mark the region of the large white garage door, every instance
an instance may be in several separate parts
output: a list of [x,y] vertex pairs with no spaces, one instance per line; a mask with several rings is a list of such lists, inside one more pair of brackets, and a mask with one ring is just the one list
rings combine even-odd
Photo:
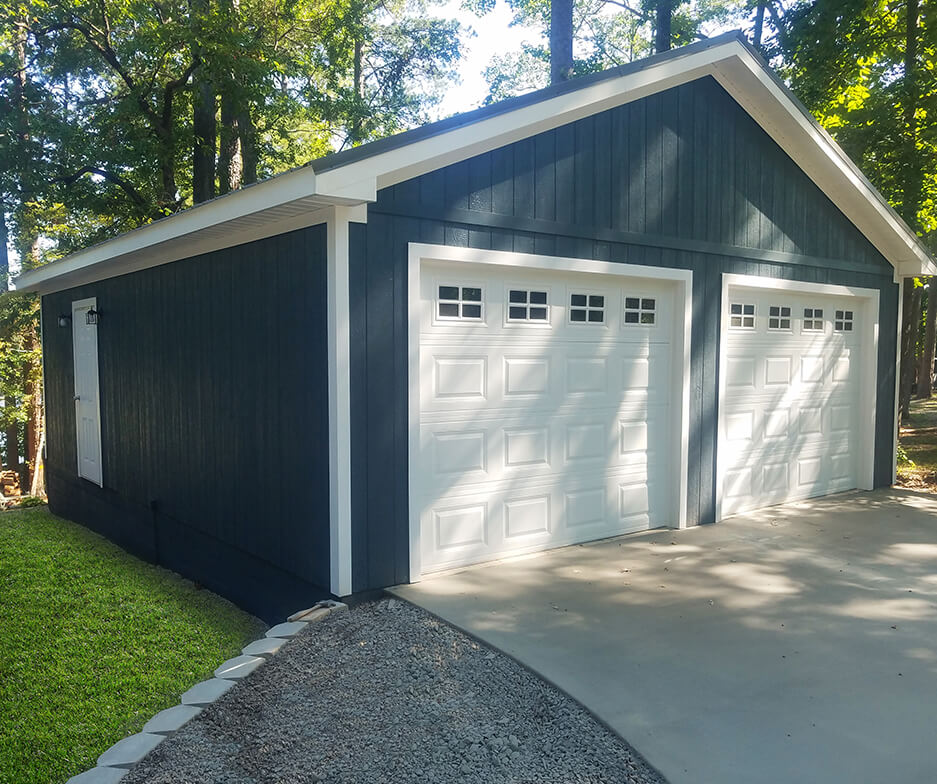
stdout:
[[848,490],[861,485],[860,474],[863,459],[866,398],[862,393],[863,364],[871,359],[863,355],[863,335],[869,331],[867,306],[855,297],[821,295],[781,289],[751,289],[735,286],[727,288],[723,306],[722,399],[720,409],[718,450],[722,516],[784,502]]
[[680,487],[671,418],[675,284],[647,279],[460,263],[423,263],[420,273],[418,456],[411,456],[411,501],[419,510],[419,571],[425,572],[675,523],[675,502]]

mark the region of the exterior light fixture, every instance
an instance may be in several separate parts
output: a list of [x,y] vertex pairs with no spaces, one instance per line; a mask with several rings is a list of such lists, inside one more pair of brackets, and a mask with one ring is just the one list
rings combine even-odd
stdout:
[[92,307],[86,313],[86,324],[91,325],[97,325],[99,318],[99,312]]
[[71,321],[71,317],[66,314],[60,314],[57,318],[57,323],[59,328],[67,328]]

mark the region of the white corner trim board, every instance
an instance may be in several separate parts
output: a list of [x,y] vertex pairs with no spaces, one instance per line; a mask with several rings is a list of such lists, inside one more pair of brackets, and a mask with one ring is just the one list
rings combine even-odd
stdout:
[[[687,519],[692,271],[572,258],[410,243],[408,268],[409,516],[410,582],[429,572],[658,526],[685,527]],[[575,298],[589,297],[596,319],[588,324],[585,310],[573,315]],[[637,320],[644,307],[652,309],[648,325]],[[526,300],[524,308],[509,303]]]
[[351,470],[350,352],[349,247],[349,223],[361,216],[347,207],[333,207],[327,223],[328,350],[329,386],[330,548],[330,590],[336,597],[352,594]]
[[716,521],[735,513],[855,488],[873,489],[880,299],[878,289],[790,281],[724,273],[720,303],[719,376],[716,457]]

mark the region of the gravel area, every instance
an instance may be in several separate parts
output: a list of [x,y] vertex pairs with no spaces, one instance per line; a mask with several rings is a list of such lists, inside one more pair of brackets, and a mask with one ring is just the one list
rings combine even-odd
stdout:
[[215,782],[230,784],[332,782],[502,782],[667,784],[634,750],[597,722],[576,703],[505,656],[491,650],[417,608],[398,600],[387,599],[333,615],[311,626],[273,658],[150,754],[124,779],[123,784],[183,784]]

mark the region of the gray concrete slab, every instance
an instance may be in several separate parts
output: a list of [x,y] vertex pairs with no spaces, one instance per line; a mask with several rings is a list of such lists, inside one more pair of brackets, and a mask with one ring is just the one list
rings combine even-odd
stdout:
[[772,509],[685,531],[659,530],[438,575],[394,591],[520,660],[585,704],[646,756],[674,784],[872,783],[913,784],[937,781],[937,495],[888,490],[848,494]]

